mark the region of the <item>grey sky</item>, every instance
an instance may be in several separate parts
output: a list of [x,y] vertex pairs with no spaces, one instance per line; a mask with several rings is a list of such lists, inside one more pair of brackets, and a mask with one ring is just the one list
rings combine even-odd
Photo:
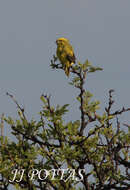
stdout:
[[[52,71],[49,66],[50,60],[55,52],[56,48],[55,41],[57,37],[65,37],[69,38],[75,50],[75,53],[78,59],[82,62],[88,58],[94,65],[102,67],[105,70],[102,72],[98,72],[88,78],[87,87],[93,94],[94,92],[96,99],[102,100],[102,109],[105,105],[104,104],[106,100],[108,90],[112,88],[116,90],[117,107],[124,106],[130,106],[130,86],[129,88],[130,77],[130,0],[113,0],[106,1],[102,0],[94,1],[82,0],[44,1],[25,0],[19,1],[15,0],[7,1],[0,1],[0,114],[3,112],[8,115],[16,116],[16,107],[12,102],[5,94],[6,90],[16,96],[18,101],[24,105],[29,117],[36,116],[41,107],[40,96],[43,92],[52,94],[53,103],[58,104],[71,103],[72,107],[75,103],[74,97],[78,92],[68,85],[68,80],[62,71]],[[76,119],[77,115],[73,113],[71,118]],[[128,119],[128,113],[124,118]]]

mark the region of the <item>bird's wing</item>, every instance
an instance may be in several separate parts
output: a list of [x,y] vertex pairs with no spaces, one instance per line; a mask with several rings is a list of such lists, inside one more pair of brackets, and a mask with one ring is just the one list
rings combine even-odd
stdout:
[[66,52],[66,56],[67,60],[69,60],[71,62],[75,63],[75,58],[76,60],[72,46],[69,44],[65,46],[64,51]]
[[75,55],[74,54],[72,55],[67,55],[67,59],[71,62],[75,63]]

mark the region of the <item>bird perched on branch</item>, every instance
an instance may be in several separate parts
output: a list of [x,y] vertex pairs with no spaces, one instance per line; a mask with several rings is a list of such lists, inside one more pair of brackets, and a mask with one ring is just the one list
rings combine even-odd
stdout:
[[59,59],[65,71],[65,73],[69,78],[70,68],[75,62],[75,57],[73,49],[70,43],[69,44],[69,40],[65,38],[58,38],[56,41],[57,47],[57,51],[56,51],[58,59]]

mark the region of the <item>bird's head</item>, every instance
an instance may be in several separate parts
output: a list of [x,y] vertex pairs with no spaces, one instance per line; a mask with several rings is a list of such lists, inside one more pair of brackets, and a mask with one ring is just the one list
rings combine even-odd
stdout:
[[68,39],[64,38],[58,38],[56,41],[56,43],[57,45],[62,44],[68,43],[70,41]]

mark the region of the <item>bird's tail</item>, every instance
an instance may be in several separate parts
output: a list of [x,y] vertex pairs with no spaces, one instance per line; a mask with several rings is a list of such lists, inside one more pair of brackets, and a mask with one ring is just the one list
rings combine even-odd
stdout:
[[68,61],[65,65],[65,69],[64,67],[65,71],[65,73],[67,76],[68,77],[69,77],[70,71],[71,66],[75,63],[73,62],[69,63]]
[[70,69],[70,65],[68,68],[66,65],[65,69],[65,73],[67,76],[68,77],[69,77]]

